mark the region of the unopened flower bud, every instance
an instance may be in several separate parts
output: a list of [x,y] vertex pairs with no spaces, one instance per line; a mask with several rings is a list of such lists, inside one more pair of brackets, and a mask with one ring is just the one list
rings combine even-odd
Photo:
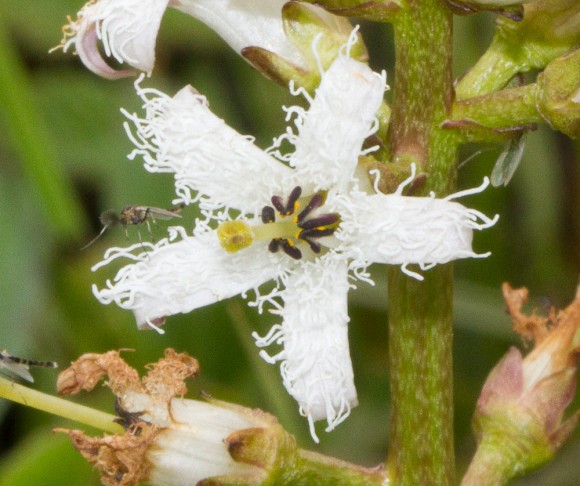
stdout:
[[496,39],[510,52],[516,62],[527,68],[521,71],[537,68],[542,68],[553,59],[576,47],[580,41],[580,3],[576,0],[537,0],[524,5],[524,17],[520,22],[498,17]]
[[474,419],[474,426],[478,441],[478,450],[463,481],[464,486],[479,484],[503,484],[513,477],[539,467],[551,459],[557,450],[574,430],[580,418],[580,413],[576,412],[566,421],[562,420],[566,408],[573,399],[576,382],[576,356],[580,350],[580,286],[575,299],[569,307],[557,313],[553,309],[548,317],[524,315],[520,309],[527,299],[527,289],[512,290],[508,284],[504,284],[503,291],[515,330],[525,338],[535,342],[534,348],[524,359],[517,348],[511,348],[489,375],[479,398]]
[[551,126],[572,138],[580,138],[580,48],[568,54],[562,56],[551,62],[539,76],[537,82],[539,91],[536,97],[536,105],[543,117]]
[[489,48],[476,64],[456,85],[456,99],[461,100],[483,95],[504,88],[516,74],[544,68],[553,60],[577,48],[580,42],[580,2],[576,0],[537,0],[523,5],[523,17],[518,22],[510,18],[498,17],[494,37]]

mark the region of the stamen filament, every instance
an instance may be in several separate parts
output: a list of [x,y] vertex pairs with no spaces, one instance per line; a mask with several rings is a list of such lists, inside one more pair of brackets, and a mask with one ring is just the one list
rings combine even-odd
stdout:
[[124,434],[124,429],[120,425],[114,422],[115,416],[95,409],[68,401],[58,397],[34,390],[0,377],[0,397],[40,410],[62,417],[114,434]]

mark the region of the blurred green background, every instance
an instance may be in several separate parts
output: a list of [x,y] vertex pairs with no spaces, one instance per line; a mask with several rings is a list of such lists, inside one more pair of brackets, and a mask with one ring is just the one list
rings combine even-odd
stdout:
[[[85,70],[77,57],[47,50],[59,43],[61,25],[82,6],[74,0],[37,0],[33,2],[0,1],[0,348],[27,358],[58,361],[62,368],[82,353],[132,347],[124,357],[138,368],[159,358],[168,345],[199,358],[203,374],[189,389],[193,398],[203,389],[217,398],[273,412],[304,446],[367,466],[383,461],[388,442],[388,392],[385,268],[374,267],[375,288],[362,284],[351,295],[351,349],[360,404],[345,423],[328,435],[320,429],[321,445],[315,446],[309,438],[306,421],[299,416],[296,405],[283,388],[277,370],[260,359],[249,335],[253,329],[263,334],[275,321],[271,315],[259,315],[238,298],[185,315],[170,318],[164,335],[137,331],[131,313],[97,303],[91,292],[91,284],[114,276],[105,269],[93,274],[90,270],[109,246],[127,243],[121,229],[112,230],[87,250],[78,250],[100,230],[98,215],[104,210],[132,204],[168,207],[174,194],[171,176],[148,174],[138,162],[125,159],[132,147],[123,130],[120,109],[140,110],[131,79],[109,82]],[[538,309],[567,305],[575,293],[580,267],[580,145],[543,127],[530,136],[523,162],[508,188],[491,189],[464,202],[489,214],[502,214],[496,227],[476,235],[475,246],[480,251],[492,250],[490,259],[457,262],[455,358],[456,447],[460,474],[475,449],[469,423],[482,384],[488,372],[512,344],[522,345],[511,333],[500,292],[502,281],[529,288]],[[207,95],[213,111],[242,133],[255,135],[258,145],[266,147],[284,130],[284,113],[277,107],[294,102],[285,90],[263,79],[209,30],[184,14],[168,11],[157,42],[157,62],[153,76],[143,84],[172,94],[188,83]],[[74,428],[76,424],[0,400],[0,486],[99,485],[96,474],[71,447],[67,438],[50,432],[54,426]],[[456,18],[455,75],[460,76],[486,48],[491,37],[492,17]],[[578,485],[580,446],[578,430],[553,463],[514,485]],[[363,25],[373,67],[392,73],[392,31],[383,25]],[[494,148],[475,157],[460,170],[460,187],[476,187],[484,175],[489,175],[500,149]],[[112,395],[104,389],[75,399],[113,413]],[[35,369],[36,388],[53,393],[56,374],[53,370]],[[482,147],[465,147],[464,159]],[[195,217],[191,207],[184,210],[185,219]],[[135,231],[129,231],[131,241],[139,241]],[[160,238],[164,224],[153,230]]]

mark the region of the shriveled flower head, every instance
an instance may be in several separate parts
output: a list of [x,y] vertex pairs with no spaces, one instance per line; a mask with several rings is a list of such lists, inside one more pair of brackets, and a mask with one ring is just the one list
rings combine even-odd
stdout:
[[[187,390],[184,380],[199,373],[199,362],[186,354],[167,349],[164,358],[147,366],[148,374],[143,378],[120,357],[119,352],[113,350],[103,354],[85,354],[60,374],[57,386],[59,393],[69,395],[92,390],[107,375],[106,384],[116,396],[115,406],[118,422],[126,429],[125,434],[92,437],[79,430],[56,429],[70,436],[76,449],[100,471],[102,483],[108,486],[131,486],[145,483],[155,485],[176,486],[195,485],[202,481],[218,480],[219,484],[261,484],[274,468],[275,459],[283,452],[286,434],[273,417],[258,410],[253,410],[207,398],[206,402],[182,398]],[[242,439],[252,438],[253,448],[244,446]]]
[[[285,29],[282,14],[286,0],[91,0],[79,11],[76,20],[69,19],[69,24],[63,28],[64,37],[59,46],[66,52],[72,45],[86,67],[100,76],[111,79],[132,75],[136,70],[151,74],[155,60],[155,44],[163,15],[168,6],[177,9],[201,21],[214,30],[238,53],[248,47],[256,47],[280,57],[293,66],[304,69],[309,64],[303,52]],[[348,35],[350,28],[348,20],[333,15],[317,7],[304,5],[300,9],[307,9],[324,30]],[[105,55],[120,63],[125,63],[136,69],[117,70],[110,66],[99,51],[99,40],[102,44]]]
[[[252,138],[240,135],[212,113],[205,98],[188,86],[171,98],[155,90],[136,87],[145,105],[145,118],[129,113],[126,128],[136,147],[130,157],[142,156],[148,171],[174,173],[178,203],[198,204],[206,218],[197,222],[192,236],[183,227],[172,227],[169,237],[141,252],[141,245],[109,249],[94,270],[122,257],[132,261],[102,288],[93,288],[101,303],[113,303],[134,311],[139,327],[157,327],[167,316],[192,310],[255,289],[259,311],[266,305],[282,319],[265,337],[255,336],[258,347],[283,346],[273,357],[262,350],[261,355],[271,363],[281,361],[281,373],[288,392],[298,401],[301,413],[308,418],[314,438],[314,421],[326,418],[329,431],[346,418],[357,402],[347,338],[347,294],[356,279],[371,281],[366,267],[375,262],[401,265],[402,270],[419,281],[424,277],[406,266],[417,263],[422,270],[459,258],[480,257],[471,249],[472,230],[486,228],[496,221],[451,200],[472,190],[442,199],[431,197],[414,198],[402,196],[403,187],[413,179],[413,173],[394,195],[374,192],[364,173],[360,180],[357,174],[358,157],[369,152],[362,149],[363,141],[377,130],[375,115],[382,101],[386,75],[374,73],[367,65],[349,58],[349,43],[325,73],[313,99],[301,89],[309,104],[308,111],[296,106],[286,110],[293,123],[267,152],[255,147]],[[272,292],[262,295],[257,288],[271,279],[277,284]],[[295,149],[282,155],[279,147],[285,142]],[[238,215],[232,220],[230,209]]]

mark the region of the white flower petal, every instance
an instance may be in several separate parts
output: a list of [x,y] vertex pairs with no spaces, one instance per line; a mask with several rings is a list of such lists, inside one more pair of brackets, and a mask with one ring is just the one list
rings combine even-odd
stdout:
[[[221,246],[215,232],[209,232],[196,237],[189,237],[177,242],[160,241],[154,249],[141,256],[142,261],[123,267],[115,277],[114,282],[108,281],[106,287],[99,290],[93,286],[94,294],[100,302],[106,304],[114,302],[120,307],[133,310],[139,327],[144,328],[167,316],[187,312],[250,290],[276,277],[279,272],[277,260],[266,248],[267,243],[257,242],[248,249],[233,255],[225,252]],[[118,258],[134,257],[129,249],[110,249],[104,262],[95,266],[93,270]]]
[[[234,50],[240,53],[243,48],[251,46],[260,47],[272,52],[299,66],[305,66],[305,60],[298,49],[285,34],[282,21],[282,7],[288,0],[177,0],[172,6],[179,10],[199,19],[219,34]],[[333,16],[320,8],[312,7],[323,16]]]
[[291,186],[293,171],[264,152],[253,144],[253,139],[241,135],[210,111],[206,99],[189,86],[185,87],[172,98],[155,90],[137,87],[138,93],[145,102],[146,117],[142,119],[124,112],[134,125],[133,133],[127,123],[126,128],[137,148],[131,153],[130,158],[140,155],[144,158],[146,169],[152,172],[173,172],[175,176],[176,193],[179,201],[189,204],[198,200],[199,196],[207,196],[201,202],[211,209],[221,205],[238,209],[245,213],[254,213],[270,202],[271,195],[287,193]]
[[[113,57],[119,62],[124,62],[150,75],[154,67],[156,39],[162,17],[168,6],[177,9],[198,19],[214,30],[239,54],[246,47],[253,46],[262,48],[272,52],[298,67],[307,68],[308,64],[300,50],[285,33],[282,18],[282,8],[288,0],[91,0],[79,11],[77,20],[65,27],[65,37],[60,46],[65,52],[71,44],[76,44],[77,51],[83,62],[90,70],[102,76],[113,79],[134,74],[133,70],[117,71],[106,63],[98,51],[97,40],[102,40],[106,56]],[[327,24],[329,29],[344,29],[344,23],[336,21],[337,17],[316,6],[309,5],[305,7],[313,11]]]
[[98,36],[96,30],[95,24],[81,23],[77,36],[76,43],[76,52],[83,63],[89,70],[98,75],[107,79],[117,79],[130,76],[135,74],[135,70],[131,69],[125,70],[117,70],[108,65],[102,57],[98,47]]
[[305,262],[284,280],[285,288],[282,293],[284,306],[280,313],[283,319],[282,326],[276,326],[266,338],[257,338],[257,346],[264,347],[272,343],[283,344],[284,350],[274,357],[270,357],[262,350],[262,356],[270,362],[281,360],[281,373],[287,390],[298,402],[302,414],[309,418],[312,436],[317,442],[312,422],[326,418],[329,432],[350,414],[350,409],[358,404],[348,343],[348,330],[347,295],[349,288],[346,262],[322,256],[313,262]]
[[147,458],[153,465],[149,479],[149,484],[193,484],[213,476],[250,474],[255,471],[254,467],[234,460],[228,452],[224,441],[232,432],[256,426],[255,424],[230,410],[194,400],[172,398],[169,411],[172,424],[168,425],[152,422],[156,425],[164,428],[155,440],[155,446],[148,451]]
[[424,268],[462,258],[487,256],[487,254],[478,255],[472,249],[472,234],[474,229],[484,229],[494,224],[498,217],[491,219],[477,211],[450,200],[453,196],[446,199],[437,199],[433,197],[407,197],[394,194],[390,195],[367,195],[353,191],[352,193],[338,196],[329,204],[331,210],[341,213],[341,224],[334,236],[341,243],[334,249],[353,261],[353,266],[366,266],[369,262],[407,265],[415,263]]
[[382,101],[385,88],[385,78],[372,71],[367,65],[352,59],[342,52],[322,77],[321,83],[306,113],[293,109],[299,115],[295,121],[298,132],[298,136],[289,138],[295,146],[295,151],[289,160],[291,165],[296,168],[298,177],[314,184],[316,190],[333,187],[343,191],[352,180],[364,140],[376,130],[376,113]]
[[97,38],[102,41],[106,55],[114,58],[121,63],[125,62],[137,69],[150,74],[154,65],[156,39],[162,17],[169,0],[99,0],[87,3],[79,12],[77,20],[71,23],[66,27],[68,40],[63,41],[63,50],[67,50],[70,45],[74,43],[80,58],[89,69],[102,76],[109,78],[122,77],[133,73],[133,71],[117,71],[107,65],[100,55],[97,45]]
[[256,472],[255,467],[234,460],[228,451],[224,441],[229,435],[239,430],[256,427],[256,421],[249,420],[243,415],[223,407],[200,401],[173,397],[169,403],[139,391],[128,389],[118,398],[123,409],[130,413],[138,414],[140,418],[158,428],[154,443],[146,452],[146,459],[151,466],[147,483],[159,485],[196,484],[206,478],[221,475],[249,474]]

